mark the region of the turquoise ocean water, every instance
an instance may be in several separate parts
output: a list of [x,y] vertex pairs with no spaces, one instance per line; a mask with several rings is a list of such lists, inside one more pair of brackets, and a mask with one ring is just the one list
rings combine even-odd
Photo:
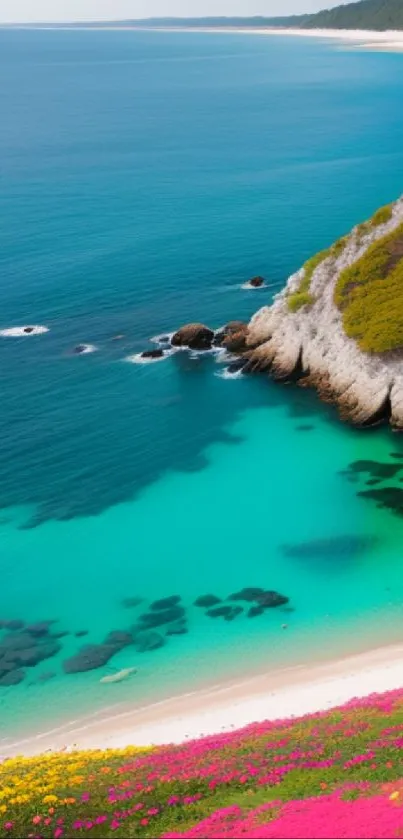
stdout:
[[[270,382],[266,377],[223,380],[216,359],[179,353],[160,364],[125,364],[125,358],[147,347],[148,338],[193,319],[218,327],[232,318],[246,318],[272,297],[305,259],[403,191],[403,56],[366,52],[316,40],[194,33],[2,31],[0,35],[0,145],[2,228],[0,255],[0,329],[30,323],[45,324],[51,331],[38,337],[0,339],[0,620],[57,620],[51,631],[66,631],[59,654],[28,670],[20,685],[0,688],[0,744],[5,745],[54,724],[128,701],[141,704],[243,674],[356,650],[402,638],[402,520],[359,495],[369,475],[350,481],[342,472],[358,459],[397,464],[390,454],[403,452],[401,440],[387,431],[356,432],[340,424],[334,412],[318,402],[314,394]],[[169,637],[162,648],[143,654],[128,646],[103,669],[66,676],[61,665],[85,643],[101,643],[110,630],[129,628],[152,600],[179,594],[187,611],[188,634]],[[287,594],[294,611],[273,610],[252,620],[244,613],[232,622],[210,618],[191,604],[201,594],[212,593],[224,598],[243,586],[261,586]],[[119,685],[100,685],[100,677],[127,665],[139,668],[136,677]],[[242,291],[241,284],[258,272],[267,278],[268,288],[256,292]],[[98,352],[78,357],[70,352],[81,341],[95,345]],[[123,597],[144,597],[143,605],[129,610],[121,605]]]

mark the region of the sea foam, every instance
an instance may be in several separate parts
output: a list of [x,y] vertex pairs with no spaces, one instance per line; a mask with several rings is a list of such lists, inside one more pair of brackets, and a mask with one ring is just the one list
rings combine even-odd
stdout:
[[3,330],[0,330],[0,337],[29,337],[42,334],[49,332],[49,328],[44,326],[38,325],[30,326],[32,325],[26,325],[28,326],[23,326],[7,328]]

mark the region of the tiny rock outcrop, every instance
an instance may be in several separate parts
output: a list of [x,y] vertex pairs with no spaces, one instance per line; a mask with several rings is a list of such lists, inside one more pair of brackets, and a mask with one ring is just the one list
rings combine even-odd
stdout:
[[352,232],[312,258],[288,280],[286,287],[275,297],[272,305],[261,308],[250,321],[246,339],[247,349],[238,351],[247,359],[244,372],[266,372],[281,381],[293,380],[306,387],[313,386],[323,400],[337,405],[342,419],[362,428],[388,421],[396,430],[403,430],[403,197],[393,204],[380,208],[370,220],[355,227]]

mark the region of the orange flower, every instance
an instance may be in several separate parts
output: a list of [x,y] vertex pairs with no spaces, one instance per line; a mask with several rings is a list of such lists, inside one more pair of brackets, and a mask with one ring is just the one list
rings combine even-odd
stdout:
[[101,767],[100,772],[104,774],[108,774],[112,771],[111,770],[109,767],[105,766],[106,767]]
[[55,809],[56,808],[52,807],[48,809],[50,810],[48,811],[50,815],[53,815],[55,813]]
[[321,784],[320,782],[320,787],[322,790],[327,789],[328,786],[327,783],[323,782]]

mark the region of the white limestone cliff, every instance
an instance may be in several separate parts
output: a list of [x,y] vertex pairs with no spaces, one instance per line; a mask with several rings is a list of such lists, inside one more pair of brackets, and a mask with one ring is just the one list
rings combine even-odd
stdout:
[[347,337],[344,331],[341,314],[333,300],[335,284],[341,271],[360,258],[371,244],[403,223],[403,197],[393,205],[392,218],[385,223],[370,228],[363,234],[362,229],[355,228],[347,238],[346,245],[339,256],[330,256],[317,267],[312,276],[310,290],[316,302],[309,306],[304,306],[294,313],[289,310],[287,295],[298,290],[305,268],[290,277],[284,290],[276,296],[272,305],[259,310],[250,321],[247,342],[249,347],[247,368],[251,371],[256,370],[269,371],[276,378],[285,379],[294,375],[302,386],[314,386],[324,400],[338,404],[342,418],[358,425],[366,425],[387,418],[396,429],[403,429],[403,353],[399,351],[380,354],[362,352],[354,339]]

